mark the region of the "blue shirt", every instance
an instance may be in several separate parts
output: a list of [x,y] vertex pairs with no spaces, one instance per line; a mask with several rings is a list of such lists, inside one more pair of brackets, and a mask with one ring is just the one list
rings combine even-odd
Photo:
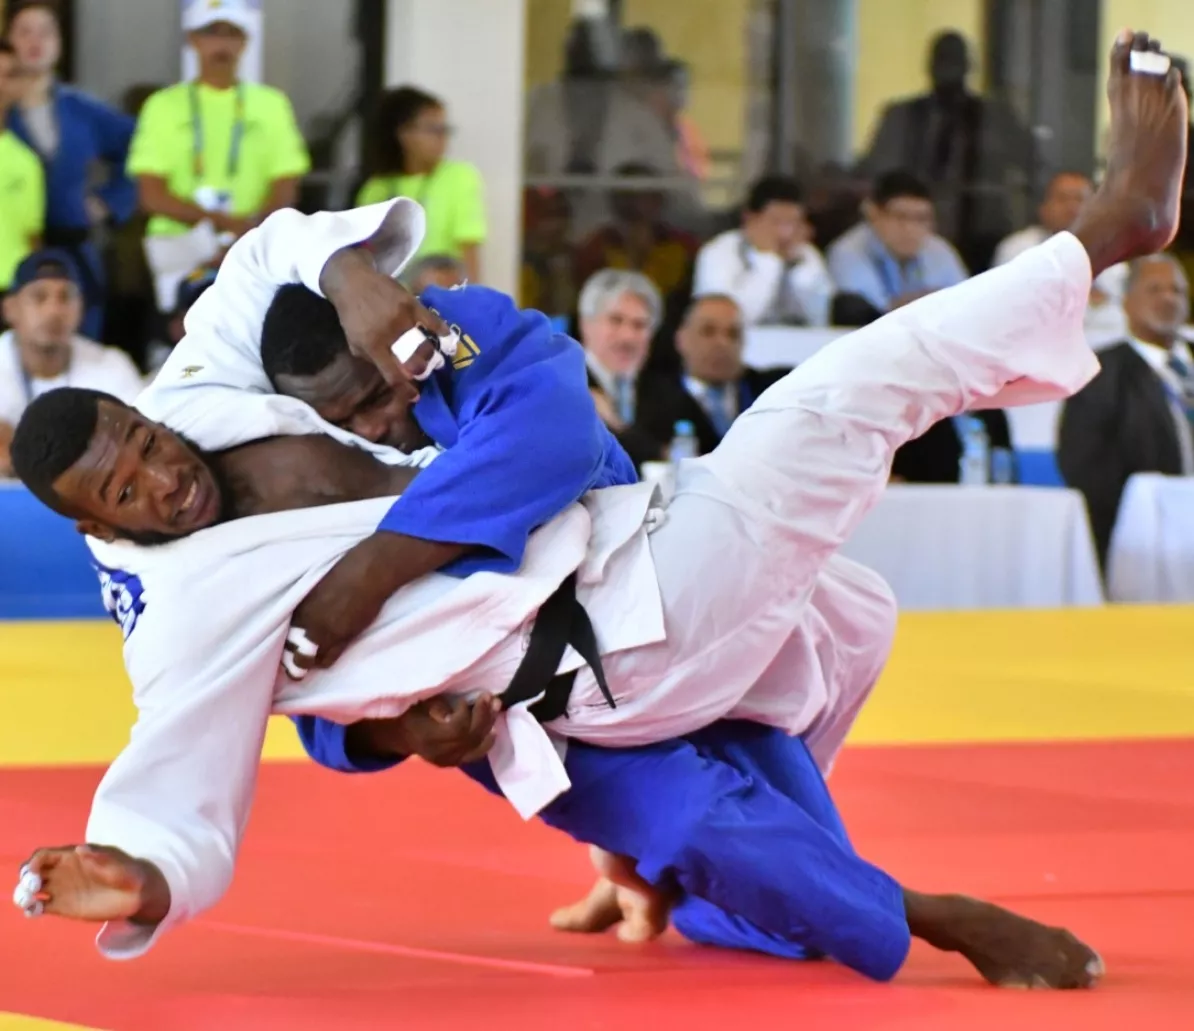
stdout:
[[[53,229],[88,230],[91,224],[84,200],[93,191],[108,209],[117,223],[124,222],[133,214],[137,204],[137,186],[125,175],[125,164],[135,124],[134,119],[83,92],[64,85],[55,85],[51,98],[58,127],[59,144],[53,155],[40,154],[19,107],[14,106],[8,117],[9,128],[41,158],[45,169],[47,194],[47,226]],[[108,179],[102,186],[92,191],[90,177],[96,160],[108,164]]]
[[[419,474],[386,515],[378,528],[426,540],[473,545],[475,550],[441,570],[462,577],[478,571],[514,572],[520,565],[530,534],[592,489],[637,482],[635,466],[597,414],[588,388],[583,348],[573,339],[555,331],[544,314],[519,310],[508,296],[482,286],[451,290],[431,288],[420,299],[461,334],[456,360],[424,383],[414,413],[422,429],[446,451]],[[304,715],[295,719],[305,748],[317,762],[338,770],[369,772],[394,763],[352,764],[345,753],[345,727]]]
[[941,289],[955,285],[967,279],[969,274],[955,249],[943,238],[933,235],[927,239],[919,255],[911,260],[900,260],[890,253],[867,223],[863,221],[837,240],[826,253],[829,270],[839,292],[859,294],[880,312],[887,312],[897,298],[907,293]]

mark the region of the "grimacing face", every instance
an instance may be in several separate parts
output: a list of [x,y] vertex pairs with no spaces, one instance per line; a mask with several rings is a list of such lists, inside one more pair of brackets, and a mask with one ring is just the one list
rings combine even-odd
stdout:
[[388,385],[374,364],[343,352],[320,372],[312,376],[278,375],[276,385],[279,392],[306,402],[327,422],[373,443],[387,445],[408,453],[432,443],[419,427],[410,410],[416,395],[404,395]]
[[213,469],[201,454],[170,430],[145,418],[134,408],[101,400],[96,428],[85,454],[53,483],[53,488],[82,533],[104,540],[126,539],[140,544],[159,544],[184,537],[219,522],[224,506],[223,492]]

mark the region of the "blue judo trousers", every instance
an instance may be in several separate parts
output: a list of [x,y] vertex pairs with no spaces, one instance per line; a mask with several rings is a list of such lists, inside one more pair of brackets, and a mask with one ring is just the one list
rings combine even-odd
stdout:
[[[632,749],[605,749],[570,740],[565,763],[573,787],[539,814],[546,823],[585,843],[633,858],[643,879],[681,893],[671,917],[676,928],[691,941],[797,959],[828,956],[876,980],[891,979],[904,962],[911,941],[900,887],[891,877],[855,855],[824,781],[804,743],[773,728],[726,720],[685,738]],[[417,477],[384,517],[380,528],[424,539],[473,544],[475,551],[443,570],[451,575],[517,570],[530,533],[592,489],[635,481],[634,465],[598,417],[588,392],[583,350],[538,313],[519,311],[508,297],[481,286],[454,290],[429,289],[421,299],[460,331],[462,343],[454,362],[425,383],[414,412],[423,430],[446,451]],[[377,772],[395,764],[347,756],[344,727],[313,717],[296,718],[303,745],[316,762],[342,772]],[[491,793],[500,794],[487,760],[461,768]]]

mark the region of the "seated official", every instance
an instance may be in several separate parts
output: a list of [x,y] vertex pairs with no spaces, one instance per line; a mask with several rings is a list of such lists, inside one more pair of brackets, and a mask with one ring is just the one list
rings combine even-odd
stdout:
[[[907,443],[897,451],[893,461],[892,480],[899,482],[930,484],[955,484],[959,482],[963,449],[960,421],[962,417],[940,421],[929,428],[922,436]],[[989,410],[971,413],[982,421],[987,434],[989,448],[1011,450],[1010,428],[1006,414],[1001,410]]]
[[[1057,233],[1070,229],[1093,194],[1093,182],[1081,172],[1059,172],[1050,182],[1037,213],[1038,222],[1006,237],[996,249],[993,265],[1002,265]],[[1126,264],[1119,264],[1103,272],[1093,283],[1087,317],[1087,330],[1109,326],[1117,327],[1116,335],[1123,330],[1122,302],[1127,270]]]
[[17,267],[10,290],[4,301],[4,318],[11,328],[0,337],[0,477],[11,476],[9,449],[14,429],[27,405],[35,398],[58,387],[73,386],[103,391],[131,403],[143,388],[143,379],[131,359],[121,350],[103,346],[77,334],[84,318],[85,306],[82,277],[69,252],[49,248],[29,256]]
[[750,407],[764,390],[783,376],[787,370],[756,370],[743,365],[744,332],[742,311],[731,296],[711,295],[694,298],[674,339],[683,368],[679,374],[649,373],[640,379],[636,426],[666,448],[674,436],[677,421],[691,421],[696,431],[700,454],[707,454],[717,446],[737,416]]
[[876,318],[935,291],[958,284],[968,278],[968,272],[953,245],[934,233],[935,213],[929,189],[923,182],[906,172],[892,172],[877,178],[869,199],[862,204],[865,220],[838,239],[827,251],[828,267],[840,293],[860,298],[871,310],[871,318]]
[[1124,305],[1130,339],[1099,352],[1101,371],[1092,382],[1066,403],[1060,425],[1058,463],[1065,482],[1085,496],[1100,563],[1104,566],[1124,487],[1133,474],[1150,472],[1177,475],[1194,474],[1194,446],[1190,422],[1194,409],[1194,361],[1189,344],[1179,335],[1189,316],[1189,285],[1181,265],[1171,255],[1159,254],[1130,263]]
[[665,457],[665,443],[639,426],[639,383],[650,349],[652,336],[660,324],[663,308],[661,297],[653,283],[641,273],[606,268],[590,277],[582,289],[579,301],[580,339],[584,348],[590,389],[599,414],[636,466]]
[[835,287],[824,260],[813,242],[813,230],[807,218],[803,191],[793,178],[769,175],[752,186],[743,211],[741,228],[720,234],[703,247],[696,258],[693,295],[721,294],[734,298],[747,325],[826,325]]

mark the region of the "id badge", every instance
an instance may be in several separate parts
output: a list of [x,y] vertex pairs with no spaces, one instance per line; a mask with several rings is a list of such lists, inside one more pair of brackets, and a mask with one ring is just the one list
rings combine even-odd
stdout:
[[207,212],[225,214],[229,213],[231,209],[232,198],[230,192],[218,190],[213,187],[204,185],[197,187],[194,194],[194,200],[197,206]]

